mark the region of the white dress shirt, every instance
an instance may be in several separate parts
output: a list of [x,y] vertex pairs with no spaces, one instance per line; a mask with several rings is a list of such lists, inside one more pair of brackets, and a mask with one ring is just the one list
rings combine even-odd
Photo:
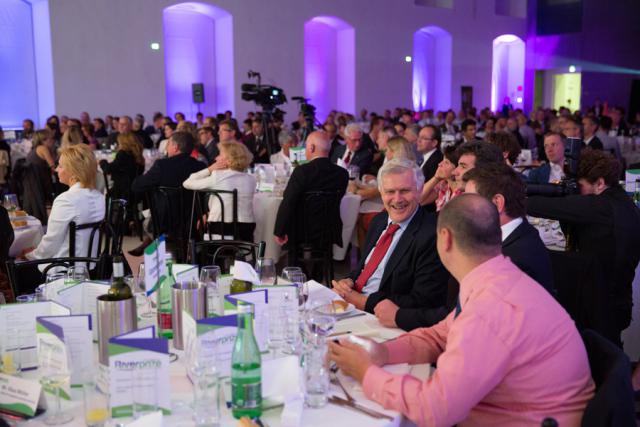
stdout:
[[[242,223],[255,223],[253,211],[253,199],[256,188],[256,178],[246,173],[228,169],[210,171],[206,168],[193,174],[183,183],[184,187],[191,190],[222,190],[231,191],[237,188],[238,192],[238,221]],[[220,222],[222,217],[222,211],[219,200],[215,197],[211,197],[209,201],[209,222]],[[232,203],[233,199],[231,195],[225,194],[221,196],[225,206],[225,217],[224,222],[232,222]]]
[[[385,255],[374,272],[370,277],[362,290],[362,294],[369,295],[379,290],[380,283],[383,276],[386,265],[390,257],[398,243],[402,235],[415,215],[419,208],[417,208],[409,218],[402,222],[398,223],[399,227],[394,234],[392,241]],[[364,266],[369,261],[375,249],[375,245],[368,254]],[[389,218],[386,228],[382,232],[379,237],[376,245],[387,229],[392,222]]]
[[276,153],[271,155],[270,158],[270,163],[273,164],[286,164],[290,166],[292,165],[291,159],[289,157],[284,154],[283,150],[281,150]]
[[522,217],[518,217],[505,224],[501,226],[502,240],[503,243],[509,236],[523,221]]
[[[94,189],[82,188],[80,183],[76,183],[66,191],[57,196],[53,203],[48,222],[47,231],[35,250],[26,254],[26,258],[31,260],[48,258],[69,257],[69,223],[73,221],[78,225],[93,223],[103,220],[105,216],[105,196],[98,191]],[[75,256],[83,257],[88,254],[90,235],[92,230],[87,229],[76,231]],[[97,246],[98,240],[97,235],[94,239],[91,255],[96,256],[98,250]],[[38,268],[45,269],[44,264]]]
[[435,148],[427,152],[422,155],[422,161],[420,164],[420,165],[424,165],[432,155],[437,149],[438,148]]
[[550,168],[549,183],[554,183],[564,178],[565,174],[564,175],[563,165],[550,162]]

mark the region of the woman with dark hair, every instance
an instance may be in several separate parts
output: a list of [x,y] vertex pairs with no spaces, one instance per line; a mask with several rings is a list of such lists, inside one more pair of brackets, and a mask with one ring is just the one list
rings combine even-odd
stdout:
[[54,138],[56,142],[60,141],[62,134],[60,127],[60,121],[57,115],[52,115],[47,119],[46,126],[49,129],[53,132],[53,138]]
[[[24,208],[46,225],[47,219],[45,206],[53,201],[54,188],[53,173],[55,169],[55,165],[56,155],[54,146],[55,142],[53,136],[53,132],[48,129],[43,129],[35,132],[32,139],[32,148],[26,158],[27,165],[32,168],[37,180],[40,184],[38,187],[42,189],[42,202],[38,202],[29,206],[32,203],[27,203],[27,199],[39,199],[38,195],[32,194],[25,194]],[[40,208],[35,208],[35,206],[40,206]]]
[[424,184],[420,201],[421,205],[427,205],[435,202],[436,206],[436,211],[440,211],[445,204],[452,199],[463,193],[464,189],[460,185],[452,174],[458,164],[459,155],[455,146],[445,147],[443,160],[439,164],[435,174],[431,179]]
[[113,185],[110,192],[112,197],[118,199],[123,199],[129,201],[131,194],[131,186],[135,178],[143,173],[145,164],[141,146],[136,137],[132,132],[118,134],[117,139],[118,148],[116,154],[115,159],[110,163],[105,160],[100,160],[100,167],[105,173],[110,174],[113,181]]

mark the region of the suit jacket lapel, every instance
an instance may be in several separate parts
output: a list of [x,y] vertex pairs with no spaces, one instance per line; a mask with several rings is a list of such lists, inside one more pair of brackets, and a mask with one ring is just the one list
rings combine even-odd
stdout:
[[523,222],[517,227],[513,231],[502,243],[502,247],[505,247],[509,245],[514,241],[516,240],[524,234],[526,230],[526,226],[529,225],[529,224],[526,219],[523,219]]
[[419,210],[415,215],[403,233],[388,261],[385,267],[382,279],[381,280],[379,289],[382,289],[390,275],[393,271],[398,263],[402,258],[404,254],[409,248],[414,239],[414,235],[418,231],[420,223],[422,222],[423,209],[419,206]]

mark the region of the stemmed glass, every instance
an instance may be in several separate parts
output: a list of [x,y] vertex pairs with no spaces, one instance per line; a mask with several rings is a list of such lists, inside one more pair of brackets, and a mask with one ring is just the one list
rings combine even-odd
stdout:
[[201,267],[199,279],[199,286],[204,287],[206,294],[206,312],[208,317],[220,316],[224,314],[223,297],[221,294],[218,282],[221,272],[220,266],[214,265],[210,265]]
[[15,194],[6,194],[4,197],[4,207],[10,212],[17,210],[19,206],[18,203],[17,195]]
[[302,273],[302,269],[300,267],[292,266],[288,266],[283,268],[282,273],[282,277],[289,281],[291,281],[291,274],[297,272]]
[[301,312],[305,310],[306,303],[309,297],[309,290],[306,275],[300,271],[301,272],[291,272],[289,275],[289,280],[297,287],[298,301],[298,308]]
[[51,346],[43,346],[38,350],[42,353],[39,357],[39,371],[41,375],[40,382],[45,390],[54,391],[56,400],[53,410],[43,420],[46,425],[58,425],[67,423],[73,420],[74,416],[68,412],[63,412],[61,408],[61,390],[63,386],[69,382],[71,378],[69,352],[66,352],[66,360],[60,360],[61,355],[57,353],[55,348]]

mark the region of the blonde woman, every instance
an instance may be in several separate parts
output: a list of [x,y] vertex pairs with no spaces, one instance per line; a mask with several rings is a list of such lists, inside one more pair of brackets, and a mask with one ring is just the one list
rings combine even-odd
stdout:
[[[86,144],[70,145],[61,149],[57,170],[59,180],[64,184],[68,185],[69,189],[57,196],[53,203],[48,222],[47,232],[35,249],[24,254],[26,258],[31,260],[48,258],[69,257],[69,224],[72,220],[79,225],[101,221],[105,215],[105,197],[95,189],[96,181],[97,162],[91,149]],[[76,256],[86,256],[89,251],[90,229],[76,232],[76,239],[75,250]],[[97,239],[95,239],[91,254],[95,256],[97,252]]]
[[84,139],[82,132],[79,127],[71,126],[63,133],[62,138],[61,147],[64,148],[68,146],[74,145],[78,144],[83,143]]
[[[253,211],[253,199],[256,187],[256,181],[253,176],[245,172],[253,160],[253,156],[244,144],[233,142],[223,142],[218,144],[219,154],[216,158],[215,162],[208,167],[198,172],[191,174],[183,184],[185,188],[192,190],[238,190],[238,216],[240,239],[247,241],[253,241],[253,232],[255,228],[255,221]],[[223,195],[225,218],[222,218],[220,203],[216,197],[210,197],[208,223],[217,223],[221,222],[228,223],[232,222],[232,195]],[[230,229],[225,227],[225,234]]]

